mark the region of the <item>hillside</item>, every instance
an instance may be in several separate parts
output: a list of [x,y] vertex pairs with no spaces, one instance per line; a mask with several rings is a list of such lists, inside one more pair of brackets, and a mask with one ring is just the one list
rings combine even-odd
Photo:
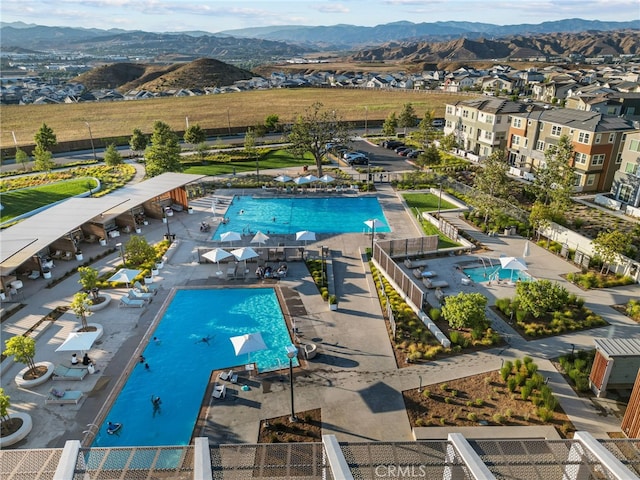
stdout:
[[392,42],[376,48],[362,50],[351,56],[350,60],[359,62],[386,61],[426,62],[436,63],[445,60],[458,60],[469,61],[487,59],[505,59],[511,57],[523,58],[543,55],[562,56],[571,53],[590,57],[602,55],[640,54],[640,37],[637,31],[626,30],[611,32],[588,32],[573,34],[557,33],[527,37],[520,35],[495,40],[462,38],[445,42]]
[[124,92],[134,89],[142,89],[155,92],[169,89],[188,88],[201,88],[229,85],[236,81],[250,79],[255,75],[250,72],[213,59],[203,58],[184,64],[174,64],[166,66],[119,63],[98,67],[77,77],[75,81],[83,84],[90,90],[105,88],[114,88]]

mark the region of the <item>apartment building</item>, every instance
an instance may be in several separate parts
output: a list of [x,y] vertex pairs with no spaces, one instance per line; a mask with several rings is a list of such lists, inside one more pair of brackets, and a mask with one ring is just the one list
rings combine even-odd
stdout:
[[620,169],[615,172],[611,192],[614,198],[626,205],[628,213],[634,212],[636,217],[640,215],[640,130],[627,134],[622,148]]
[[466,100],[446,105],[444,135],[453,133],[456,137],[459,147],[478,156],[480,161],[500,149],[505,150],[507,136],[511,115],[540,109],[540,107],[524,103],[489,97]]
[[510,121],[507,142],[508,159],[514,173],[529,179],[544,162],[544,154],[548,147],[557,143],[561,136],[566,135],[571,139],[574,150],[573,166],[576,170],[576,192],[599,192],[611,190],[615,172],[620,168],[625,134],[634,130],[633,124],[628,120],[595,112],[589,112],[567,109],[552,109],[513,114]]

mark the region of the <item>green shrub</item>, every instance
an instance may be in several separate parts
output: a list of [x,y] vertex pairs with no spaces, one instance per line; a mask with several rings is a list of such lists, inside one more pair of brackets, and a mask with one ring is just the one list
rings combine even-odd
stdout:
[[553,417],[553,412],[548,410],[544,407],[538,407],[535,412],[538,417],[542,422],[546,423],[550,421]]
[[518,384],[516,378],[517,377],[509,377],[507,381],[507,387],[510,392],[514,392],[515,391]]
[[422,396],[426,398],[430,398],[431,394],[431,391],[428,389],[424,389],[422,393]]
[[476,398],[474,401],[475,406],[480,407],[482,407],[484,404],[484,400],[481,398]]
[[521,397],[524,401],[528,400],[531,394],[532,390],[530,386],[526,385],[525,385],[521,387]]
[[469,412],[467,416],[467,420],[471,421],[472,422],[476,422],[478,417],[477,418],[477,414],[473,412]]
[[441,310],[438,308],[431,308],[429,311],[429,317],[434,321],[438,321],[440,318],[441,314]]
[[495,413],[492,418],[495,423],[501,424],[504,422],[504,418],[502,414],[498,413]]

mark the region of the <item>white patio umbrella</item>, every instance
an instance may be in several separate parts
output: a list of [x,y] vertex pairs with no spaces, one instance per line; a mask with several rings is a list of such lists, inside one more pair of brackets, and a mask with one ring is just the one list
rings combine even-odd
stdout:
[[309,231],[300,231],[296,233],[296,240],[299,241],[305,241],[305,246],[307,242],[308,241],[314,241],[316,240],[316,236],[315,232]]
[[268,349],[260,333],[256,332],[233,337],[229,337],[234,349],[236,356],[247,354],[248,356],[248,363],[250,363],[250,354],[254,352],[265,350]]
[[280,175],[274,178],[274,180],[278,182],[284,183],[288,182],[292,180],[292,177],[291,177],[287,175]]
[[524,247],[523,256],[525,258],[529,256],[530,256],[530,242],[528,241],[527,240]]
[[297,185],[301,185],[305,184],[310,183],[310,180],[305,176],[301,177],[298,177],[294,179],[293,178],[293,182],[297,184]]
[[207,259],[217,264],[218,269],[217,273],[220,274],[223,272],[220,270],[219,261],[233,255],[229,252],[220,248],[216,248],[203,254],[202,256]]
[[500,262],[503,269],[511,269],[511,280],[513,276],[513,271],[517,270],[520,271],[524,271],[528,269],[525,260],[514,257],[500,257]]
[[304,178],[308,180],[308,183],[311,183],[319,180],[320,179],[316,176],[312,174],[309,174],[302,178]]
[[258,231],[254,236],[251,241],[250,243],[259,243],[257,244],[263,245],[270,237],[260,231]]
[[385,226],[385,224],[381,221],[376,218],[365,220],[364,224],[370,228],[372,233],[371,244],[371,254],[373,255],[374,244],[375,234],[376,228],[381,228]]
[[335,178],[327,174],[326,174],[319,178],[319,182],[320,181],[324,183],[330,183],[335,181]]
[[123,268],[110,277],[107,281],[109,282],[126,283],[128,288],[130,283],[141,273],[141,270]]
[[80,352],[88,351],[92,346],[95,341],[100,334],[100,331],[91,331],[89,332],[71,332],[66,339],[55,351],[82,351]]
[[238,241],[242,239],[242,237],[240,233],[234,231],[230,231],[228,232],[222,233],[220,236],[221,241],[229,241],[231,245],[232,241]]
[[260,256],[253,248],[249,247],[243,247],[231,251],[231,254],[234,255],[237,261],[244,261],[245,270],[246,272],[246,260]]

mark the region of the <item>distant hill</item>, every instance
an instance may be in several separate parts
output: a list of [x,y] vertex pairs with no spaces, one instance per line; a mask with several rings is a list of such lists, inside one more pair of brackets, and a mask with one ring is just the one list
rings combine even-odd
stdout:
[[262,27],[223,31],[218,33],[237,37],[258,38],[277,41],[293,42],[299,45],[305,44],[343,50],[366,45],[376,45],[396,41],[440,41],[457,39],[461,37],[476,39],[482,37],[492,39],[515,35],[533,35],[553,33],[574,33],[592,31],[607,31],[629,29],[640,29],[640,20],[636,19],[628,22],[611,22],[584,20],[575,18],[535,24],[498,25],[474,22],[460,22],[454,21],[427,23],[415,23],[407,21],[396,22],[369,27],[349,25],[319,26],[296,26]]
[[566,55],[570,53],[578,54],[588,57],[603,55],[640,54],[640,37],[637,31],[616,31],[614,32],[587,32],[575,34],[558,33],[528,37],[521,35],[491,40],[483,38],[477,40],[462,38],[446,42],[391,42],[375,48],[364,49],[352,55],[349,60],[359,62],[402,61],[415,63],[420,62],[437,63],[444,60],[467,61],[490,59],[525,58],[543,55],[556,56]]
[[135,89],[142,89],[156,92],[181,88],[200,88],[231,85],[234,81],[251,79],[255,75],[250,72],[216,60],[207,58],[203,58],[195,61],[165,66],[124,63],[117,63],[96,68],[79,76],[74,80],[84,85],[90,90],[109,88],[124,92]]

